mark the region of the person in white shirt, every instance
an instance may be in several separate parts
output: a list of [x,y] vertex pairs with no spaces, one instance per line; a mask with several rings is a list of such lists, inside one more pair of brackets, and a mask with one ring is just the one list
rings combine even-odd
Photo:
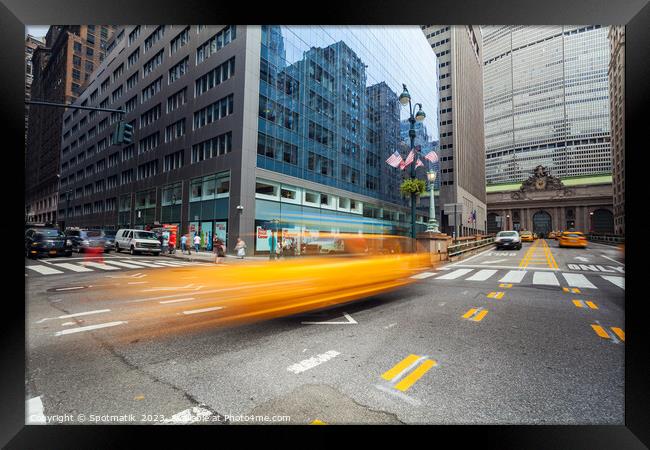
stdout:
[[195,250],[198,254],[199,250],[201,239],[200,237],[197,232],[197,234],[195,234],[194,241]]

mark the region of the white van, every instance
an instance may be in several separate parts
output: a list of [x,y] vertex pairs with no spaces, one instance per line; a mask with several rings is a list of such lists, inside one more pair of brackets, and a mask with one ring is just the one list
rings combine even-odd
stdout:
[[148,231],[133,229],[119,229],[115,237],[115,249],[118,253],[123,250],[130,252],[133,256],[137,253],[151,253],[156,256],[160,254],[161,250],[161,245],[155,233]]

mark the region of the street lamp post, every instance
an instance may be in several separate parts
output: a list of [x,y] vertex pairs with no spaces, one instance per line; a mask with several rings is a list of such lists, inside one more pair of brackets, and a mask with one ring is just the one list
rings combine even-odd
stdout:
[[[415,152],[414,159],[411,165],[410,172],[410,176],[412,179],[416,179],[416,164],[418,151],[415,148],[415,139],[416,135],[415,126],[416,121],[418,122],[422,122],[426,116],[422,108],[422,104],[418,103],[414,105],[418,107],[418,111],[414,114],[414,109],[411,101],[411,97],[406,85],[403,83],[403,91],[399,97],[399,101],[402,106],[409,105],[409,116],[408,120],[410,124],[409,132],[410,144],[410,149]],[[411,236],[415,243],[416,235],[416,193],[411,191]]]
[[510,216],[508,213],[506,216],[507,220],[506,221],[506,226],[509,231],[511,229],[510,224]]
[[430,197],[429,214],[429,221],[426,232],[439,233],[435,212],[434,187],[436,176],[436,172],[433,170],[429,170],[427,173],[427,178],[429,182]]
[[590,212],[590,233],[593,234],[593,219],[594,211]]

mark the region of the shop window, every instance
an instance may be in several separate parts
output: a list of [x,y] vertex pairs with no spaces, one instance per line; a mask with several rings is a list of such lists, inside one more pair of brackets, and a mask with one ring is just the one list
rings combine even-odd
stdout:
[[312,192],[305,192],[305,202],[308,203],[318,204],[319,202],[319,194]]
[[340,197],[338,200],[338,207],[341,209],[349,209],[350,207],[350,201],[349,199]]
[[200,179],[194,179],[196,180],[192,180],[190,190],[190,202],[199,201],[201,200],[202,194],[202,180]]
[[216,186],[215,183],[216,179],[215,176],[211,176],[203,178],[202,196],[202,200],[206,200],[214,198]]
[[223,177],[217,178],[216,183],[216,193],[218,197],[221,196],[225,197],[228,196],[229,192],[230,182],[229,176],[225,177]]
[[294,190],[283,188],[281,190],[281,195],[282,199],[286,199],[295,200],[297,199],[297,192]]
[[277,186],[261,182],[256,182],[256,194],[258,194],[277,197]]

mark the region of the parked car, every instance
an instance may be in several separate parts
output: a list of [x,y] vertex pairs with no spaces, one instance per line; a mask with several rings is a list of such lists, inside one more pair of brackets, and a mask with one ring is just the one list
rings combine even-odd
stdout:
[[510,248],[520,250],[522,246],[521,238],[518,232],[513,230],[506,231],[501,231],[496,234],[495,240],[496,248],[499,249]]
[[118,253],[123,250],[128,251],[133,255],[137,253],[150,253],[156,256],[160,254],[161,250],[161,245],[155,233],[148,231],[133,229],[121,229],[117,231],[115,239],[115,249]]
[[57,229],[53,228],[31,228],[25,234],[25,256],[29,258],[35,258],[39,256],[56,256],[60,255],[71,256],[72,252],[72,244],[70,240],[65,237],[64,233]]
[[74,228],[68,228],[65,232],[66,237],[72,242],[72,249],[79,253],[92,251],[97,252],[106,252],[106,240],[103,231],[99,230],[94,230]]
[[562,233],[558,240],[559,247],[572,247],[587,248],[587,238],[583,233],[574,231],[570,231]]
[[536,237],[536,235],[534,235],[529,231],[521,231],[519,234],[522,242],[533,242]]
[[118,233],[114,230],[103,230],[103,232],[105,240],[105,249],[106,253],[110,253],[110,251],[115,250],[115,241],[116,233]]

